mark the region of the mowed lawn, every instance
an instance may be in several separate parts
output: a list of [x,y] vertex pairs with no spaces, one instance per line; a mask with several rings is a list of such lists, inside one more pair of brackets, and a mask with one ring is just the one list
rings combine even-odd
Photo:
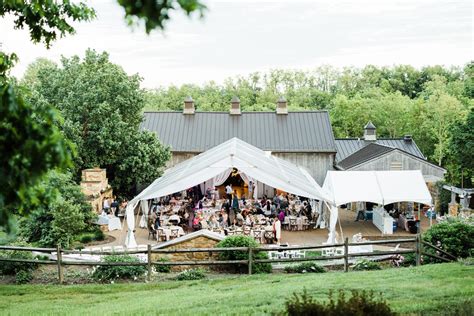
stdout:
[[87,315],[132,314],[137,315],[176,314],[182,315],[265,314],[280,311],[284,308],[285,299],[296,291],[301,292],[305,287],[310,294],[319,298],[326,298],[329,290],[342,289],[346,290],[359,289],[373,290],[382,293],[394,310],[403,313],[412,313],[449,310],[453,305],[474,297],[474,266],[468,266],[457,263],[428,265],[417,268],[405,268],[363,272],[288,275],[282,274],[224,277],[198,281],[168,281],[160,283],[136,284],[72,285],[68,286],[48,285],[26,285],[22,286],[4,285],[0,287],[0,315],[56,314],[69,315]]

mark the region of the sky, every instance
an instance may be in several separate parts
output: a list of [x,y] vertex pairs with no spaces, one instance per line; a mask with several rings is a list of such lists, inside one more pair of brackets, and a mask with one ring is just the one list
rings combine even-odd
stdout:
[[11,73],[20,78],[29,64],[41,56],[58,62],[62,56],[83,55],[87,48],[109,52],[111,61],[120,65],[130,74],[138,73],[143,79],[143,87],[150,88],[188,83],[202,84],[211,81],[221,83],[226,78],[258,71],[264,72],[275,68],[307,70],[323,65],[363,67],[368,64],[387,66],[398,64],[408,64],[418,67],[437,64],[461,66],[473,59],[473,2],[469,0],[444,1],[430,0],[357,0],[350,1],[324,0],[203,0],[208,7],[203,20],[196,16],[190,19],[183,14],[174,14],[165,31],[156,31],[146,36],[144,29],[128,27],[123,18],[123,11],[115,0],[96,0],[86,2],[97,10],[97,19],[91,22],[74,23],[77,33],[54,42],[49,51],[41,44],[31,44],[27,30],[14,30],[11,16],[0,19],[0,42],[4,51],[17,53],[20,61]]

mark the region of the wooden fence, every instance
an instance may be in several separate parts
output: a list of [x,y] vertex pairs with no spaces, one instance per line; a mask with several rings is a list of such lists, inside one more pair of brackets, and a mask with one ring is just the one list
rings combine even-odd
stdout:
[[[152,245],[148,245],[146,250],[132,250],[124,252],[81,250],[72,250],[62,249],[59,245],[55,248],[44,248],[9,246],[0,246],[0,250],[9,250],[47,253],[51,254],[56,253],[57,260],[16,259],[16,258],[0,258],[0,262],[7,262],[30,263],[49,265],[57,265],[59,284],[63,283],[64,279],[63,267],[68,265],[83,266],[146,266],[148,271],[147,279],[150,280],[153,265],[172,266],[207,265],[227,265],[244,264],[248,266],[248,274],[252,274],[253,265],[259,263],[286,263],[312,261],[343,259],[344,272],[349,272],[349,258],[381,256],[387,256],[391,257],[397,255],[414,253],[416,258],[416,266],[421,265],[421,256],[424,255],[447,262],[457,260],[456,257],[437,247],[421,240],[419,233],[415,238],[411,238],[388,240],[367,241],[355,243],[350,243],[347,237],[343,243],[328,245],[295,246],[283,247],[274,247],[270,248],[264,247],[204,248],[182,249],[152,249]],[[181,261],[164,261],[152,262],[152,254],[197,253],[201,252],[216,253],[226,252],[228,251],[243,251],[248,252],[248,259],[244,260],[203,260]],[[343,254],[327,257],[282,258],[270,259],[254,259],[254,254],[258,252],[281,252],[291,250],[310,250],[327,249],[329,248],[336,248],[343,249]],[[117,255],[124,254],[147,254],[147,262],[121,262],[71,261],[63,260],[63,254]],[[367,253],[349,253],[349,246],[377,245],[396,244],[405,244],[407,243],[413,243],[415,249],[399,249],[387,251],[378,251]],[[437,255],[423,251],[423,246],[430,247],[437,251]]]

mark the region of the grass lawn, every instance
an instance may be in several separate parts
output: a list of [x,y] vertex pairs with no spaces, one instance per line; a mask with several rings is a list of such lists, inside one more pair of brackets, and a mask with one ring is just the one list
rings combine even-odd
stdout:
[[99,285],[72,285],[68,286],[48,285],[6,285],[0,286],[0,315],[58,314],[69,315],[73,314],[82,315],[133,314],[144,315],[167,314],[193,315],[252,314],[263,314],[283,310],[285,299],[295,291],[302,291],[305,287],[311,295],[324,299],[330,289],[369,289],[382,293],[394,310],[404,314],[435,311],[441,312],[474,296],[474,266],[469,266],[458,263],[428,265],[417,268],[404,268],[362,272],[288,275],[282,274],[224,277],[200,281],[170,281],[146,284],[130,283]]

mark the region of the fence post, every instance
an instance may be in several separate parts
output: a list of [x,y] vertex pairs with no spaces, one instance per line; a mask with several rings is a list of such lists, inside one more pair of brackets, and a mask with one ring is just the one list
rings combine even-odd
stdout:
[[147,269],[148,267],[147,281],[151,281],[152,267],[151,249],[151,245],[149,243],[147,246]]
[[348,237],[346,237],[344,243],[344,272],[348,272],[349,267],[348,256]]
[[416,266],[420,266],[421,264],[421,241],[420,234],[417,234],[416,237]]
[[58,276],[58,280],[59,284],[63,284],[64,279],[62,265],[62,252],[61,247],[58,243],[57,248],[57,258]]
[[248,274],[251,275],[252,273],[252,265],[253,257],[252,259],[253,251],[252,247],[249,247],[248,262],[249,260],[248,265]]

